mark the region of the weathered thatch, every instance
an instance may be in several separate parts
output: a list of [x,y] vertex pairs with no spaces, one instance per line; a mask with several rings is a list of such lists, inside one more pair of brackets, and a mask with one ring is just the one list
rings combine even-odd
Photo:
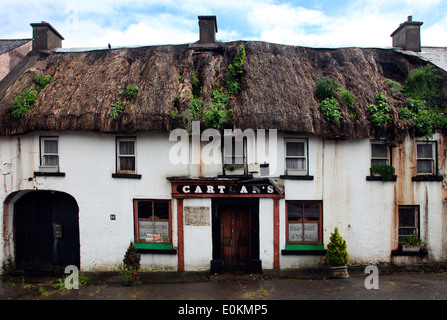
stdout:
[[[224,87],[226,70],[242,43],[246,51],[242,80],[242,92],[232,99],[231,106],[234,111],[233,123],[235,128],[261,128],[312,134],[330,138],[351,139],[368,137],[375,133],[388,136],[394,139],[405,133],[405,129],[397,116],[397,109],[402,106],[403,97],[391,92],[382,77],[403,81],[411,68],[423,62],[413,61],[394,50],[349,48],[335,49],[317,49],[280,45],[262,42],[233,42],[223,44],[218,49],[200,50],[183,45],[158,46],[77,52],[55,52],[40,59],[46,61],[28,69],[6,90],[0,103],[0,135],[19,134],[35,130],[82,130],[115,133],[126,133],[151,130],[169,131],[180,123],[168,115],[176,108],[181,112],[186,108],[192,92],[191,73],[194,69],[201,83],[201,93],[206,104],[211,103],[211,92],[215,86]],[[322,76],[329,76],[355,94],[357,98],[351,118],[346,107],[342,105],[343,118],[338,125],[326,123],[318,108],[319,103],[314,94],[316,80]],[[53,76],[53,81],[41,91],[37,100],[26,115],[18,120],[12,119],[10,106],[15,96],[31,85],[33,76],[42,73]],[[382,91],[393,98],[393,124],[377,133],[369,121],[368,104],[374,103],[374,97]],[[139,86],[138,95],[118,118],[111,120],[108,115],[112,106],[120,97],[119,91],[124,89],[129,85]]]

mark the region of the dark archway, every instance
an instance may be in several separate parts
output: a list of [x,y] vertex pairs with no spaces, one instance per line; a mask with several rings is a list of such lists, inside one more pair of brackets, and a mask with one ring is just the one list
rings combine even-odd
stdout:
[[54,191],[39,191],[28,192],[18,199],[14,205],[15,246],[16,268],[19,271],[28,273],[43,272],[51,272],[58,273],[63,272],[66,266],[73,265],[80,267],[79,210],[76,200],[70,195],[66,193]]

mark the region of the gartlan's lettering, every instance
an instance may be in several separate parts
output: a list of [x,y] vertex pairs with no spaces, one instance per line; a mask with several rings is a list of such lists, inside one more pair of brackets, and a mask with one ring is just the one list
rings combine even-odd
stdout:
[[275,191],[274,187],[271,185],[249,186],[245,185],[238,186],[222,185],[197,185],[193,186],[189,185],[178,185],[177,188],[177,192],[181,194],[273,194]]

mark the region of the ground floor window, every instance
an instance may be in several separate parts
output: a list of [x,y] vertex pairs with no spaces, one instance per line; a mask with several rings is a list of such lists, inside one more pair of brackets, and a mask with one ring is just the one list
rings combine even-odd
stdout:
[[414,234],[419,238],[419,206],[399,206],[399,226],[398,237],[399,243],[403,242],[407,236]]
[[286,230],[287,244],[317,244],[322,243],[322,205],[321,201],[287,201],[286,206],[287,226]]
[[134,200],[135,243],[141,243],[164,244],[171,243],[171,204],[169,200]]

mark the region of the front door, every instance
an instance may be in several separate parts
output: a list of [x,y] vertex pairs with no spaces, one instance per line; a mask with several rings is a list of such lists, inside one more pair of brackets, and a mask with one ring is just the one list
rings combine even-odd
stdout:
[[251,233],[251,223],[250,219],[251,215],[249,206],[223,206],[221,210],[221,253],[223,265],[223,269],[226,271],[246,271],[250,268],[251,250]]
[[65,193],[49,191],[32,191],[22,196],[14,205],[15,233],[16,255],[16,268],[21,271],[28,272],[63,272],[66,266],[71,265],[76,265],[79,269],[80,259],[80,254],[78,208],[76,200],[71,196]]

